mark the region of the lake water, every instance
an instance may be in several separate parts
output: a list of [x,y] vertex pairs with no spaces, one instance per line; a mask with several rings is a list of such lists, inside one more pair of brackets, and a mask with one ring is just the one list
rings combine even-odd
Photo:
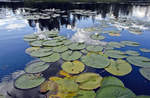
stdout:
[[[23,71],[27,63],[35,59],[25,53],[25,49],[29,47],[28,43],[23,40],[25,34],[39,33],[48,30],[57,29],[59,30],[59,34],[66,37],[71,40],[79,42],[83,42],[84,41],[88,43],[99,44],[106,44],[106,42],[114,41],[118,42],[126,40],[134,41],[140,43],[140,46],[136,47],[130,47],[120,48],[120,50],[135,50],[139,52],[143,56],[150,58],[150,53],[144,53],[139,50],[139,48],[145,48],[150,49],[150,4],[113,4],[109,3],[105,4],[81,4],[51,3],[38,3],[34,4],[14,3],[0,3],[0,82],[7,81],[11,81],[14,75],[13,73]],[[139,67],[132,66],[132,71],[130,74],[123,76],[115,76],[122,80],[126,87],[132,90],[135,94],[140,95],[150,95],[150,81],[144,78],[139,72]],[[113,29],[111,30],[117,29],[121,31],[121,36],[111,36],[107,34],[102,34],[107,38],[99,42],[90,40],[87,36],[93,33],[83,32],[82,28],[86,28],[98,26],[101,22],[105,22],[109,23],[109,27],[106,28],[106,30]],[[100,76],[107,76],[112,75],[107,72],[100,73],[101,71],[102,70],[91,68],[89,71],[99,73],[102,75]],[[125,23],[133,22],[133,25],[123,25],[123,23],[117,21],[123,17],[130,19]],[[132,26],[138,28],[142,31],[136,34],[129,31],[128,28]],[[54,12],[50,14],[50,10]],[[82,12],[88,11],[86,14]],[[74,13],[75,10],[79,13]],[[35,15],[38,17],[31,17]],[[117,22],[114,22],[116,18]],[[14,98],[19,98],[18,96]]]

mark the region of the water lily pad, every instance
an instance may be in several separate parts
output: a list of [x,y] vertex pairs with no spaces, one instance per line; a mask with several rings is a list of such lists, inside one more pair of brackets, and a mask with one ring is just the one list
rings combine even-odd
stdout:
[[90,91],[84,90],[80,90],[76,93],[78,94],[74,97],[72,98],[95,98],[96,94],[94,91],[88,90]]
[[123,82],[119,79],[115,77],[109,76],[108,77],[104,77],[101,83],[101,87],[111,86],[115,85],[116,86],[120,86],[124,87],[124,86]]
[[97,34],[93,34],[89,37],[91,37],[91,39],[96,40],[101,40],[105,39],[105,37],[100,35],[96,33]]
[[130,64],[124,60],[116,60],[116,61],[112,59],[111,58],[111,63],[107,68],[106,66],[105,70],[114,75],[121,76],[123,76],[130,73],[132,70],[132,68]]
[[143,52],[150,52],[150,49],[142,48],[139,49]]
[[74,61],[72,62],[64,62],[61,67],[62,67],[63,70],[68,73],[73,74],[77,74],[83,71],[85,67],[85,66],[82,62],[78,61]]
[[150,98],[150,96],[144,95],[140,95],[140,96],[135,97],[137,98]]
[[118,48],[125,47],[125,45],[118,42],[110,42],[106,45],[113,47],[114,48]]
[[15,83],[15,87],[19,88],[20,89],[30,89],[38,86],[44,82],[45,80],[46,79],[42,77],[38,77],[32,74],[24,74],[22,75],[16,79]]
[[61,46],[54,47],[53,50],[55,52],[56,52],[60,53],[65,51],[68,50],[68,47],[66,46],[61,45]]
[[69,49],[74,50],[80,50],[85,48],[87,46],[83,43],[74,43],[70,45],[69,44]]
[[72,41],[68,40],[64,40],[62,41],[64,45],[68,45],[72,44]]
[[127,59],[128,62],[136,66],[145,67],[150,67],[150,59],[146,57],[138,56],[129,56]]
[[124,52],[122,52],[118,50],[106,50],[104,54],[110,57],[115,58],[126,58],[127,57]]
[[46,46],[51,46],[52,47],[62,45],[64,43],[62,41],[54,40],[51,40],[43,42],[43,45]]
[[30,53],[31,56],[36,57],[43,57],[51,55],[53,52],[51,52],[51,49],[43,49],[41,48],[37,50]]
[[89,47],[88,45],[86,49],[89,51],[96,52],[98,52],[103,50],[103,47],[94,45],[90,45]]
[[24,39],[36,39],[38,36],[35,34],[31,34],[27,35],[24,35]]
[[63,60],[69,61],[74,60],[75,60],[79,59],[82,55],[80,52],[76,51],[72,52],[74,51],[67,51],[63,53],[62,52],[62,56],[61,54]]
[[81,59],[82,62],[88,66],[95,68],[103,68],[107,67],[110,63],[109,59],[108,58],[101,55],[95,54],[90,54],[92,55],[87,56],[89,55],[85,56],[84,55]]
[[50,90],[52,93],[52,91],[56,92],[58,89],[57,90],[58,86],[57,83],[53,81],[49,81],[51,80],[47,81],[46,81],[40,85],[40,91],[41,93],[45,93]]
[[40,49],[40,47],[30,47],[28,48],[24,51],[28,54],[30,54],[32,52]]
[[125,52],[127,54],[132,56],[136,56],[140,55],[137,51],[129,50]]
[[148,68],[141,68],[140,71],[141,75],[145,77],[146,79],[150,80],[150,67]]
[[130,41],[122,41],[121,43],[128,46],[139,46],[140,44],[136,42]]
[[34,39],[24,38],[24,41],[30,42],[35,41],[38,39]]
[[76,82],[80,83],[79,84],[79,88],[81,89],[90,90],[95,89],[99,87],[100,87],[100,83],[102,79],[102,78],[99,74],[91,73],[82,73],[84,74],[80,74],[78,77],[77,75]]
[[58,37],[54,37],[53,40],[56,40],[61,41],[66,40],[66,37],[60,36],[56,36]]
[[30,73],[37,73],[45,71],[47,68],[48,70],[49,65],[47,64],[44,63],[46,62],[38,61],[36,62],[34,62],[30,64],[25,68],[25,72]]
[[61,80],[57,80],[56,82],[59,86],[59,92],[67,92],[65,93],[70,92],[74,92],[78,91],[78,85],[74,80],[68,79],[59,79]]
[[60,58],[60,54],[58,53],[52,53],[52,54],[46,57],[42,57],[39,59],[45,62],[55,62],[59,60]]
[[96,93],[96,98],[135,98],[136,96],[132,91],[127,88],[126,88],[119,86],[106,86],[106,87],[99,89]]
[[38,41],[34,41],[30,43],[31,46],[38,47],[42,46],[43,41],[41,40],[36,40]]

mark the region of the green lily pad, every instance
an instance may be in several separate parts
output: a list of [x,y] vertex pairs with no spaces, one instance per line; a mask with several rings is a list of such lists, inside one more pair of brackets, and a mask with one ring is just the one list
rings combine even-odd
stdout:
[[56,36],[58,37],[54,37],[53,40],[56,40],[61,41],[66,40],[66,37],[60,36]]
[[80,90],[76,93],[78,94],[74,97],[72,98],[95,98],[96,94],[94,91],[88,90],[90,91],[84,90]]
[[139,46],[140,44],[136,42],[130,41],[122,41],[121,43],[128,46]]
[[150,52],[150,49],[142,48],[139,49],[143,52]]
[[62,41],[64,45],[68,45],[72,44],[72,41],[68,40],[64,40]]
[[73,60],[71,61],[79,59],[82,55],[80,52],[76,51],[72,52],[74,51],[67,51],[63,53],[62,52],[62,56],[61,54],[63,60],[69,61]]
[[124,60],[120,60],[114,61],[116,60],[111,59],[111,64],[107,67],[105,69],[106,71],[114,75],[121,76],[123,76],[130,73],[132,71],[132,67],[129,63]]
[[31,46],[38,47],[42,46],[43,41],[41,40],[36,40],[38,41],[34,41],[30,43]]
[[84,55],[81,59],[82,62],[88,66],[95,68],[103,68],[107,67],[110,63],[109,59],[108,58],[101,55],[95,54],[90,54],[92,55],[87,56],[89,55],[85,56]]
[[81,89],[90,90],[95,89],[99,87],[100,87],[100,85],[102,78],[99,74],[91,73],[82,73],[84,74],[80,74],[78,77],[77,75],[76,82],[79,83],[79,88]]
[[110,42],[106,45],[113,47],[114,48],[118,48],[125,47],[125,45],[118,42]]
[[118,50],[106,50],[104,54],[112,58],[126,58],[127,57],[124,52],[122,52]]
[[98,52],[103,50],[103,47],[94,45],[90,45],[89,47],[88,45],[86,49],[89,51],[96,52]]
[[60,54],[58,53],[52,53],[52,54],[46,57],[42,57],[39,59],[45,62],[55,62],[59,60],[60,58]]
[[54,47],[53,50],[55,52],[56,52],[60,53],[65,51],[69,49],[68,48],[67,46],[56,46],[58,47]]
[[93,34],[89,37],[91,37],[91,39],[96,40],[101,40],[105,39],[105,37],[98,34]]
[[74,92],[78,91],[78,85],[74,80],[70,79],[59,79],[61,80],[57,80],[56,82],[59,86],[59,91],[62,92],[67,92],[65,93],[70,92]]
[[127,59],[128,62],[136,66],[145,67],[150,67],[150,59],[146,57],[138,56],[129,56]]
[[64,62],[61,67],[62,67],[63,70],[68,73],[72,74],[76,74],[80,73],[84,70],[85,66],[82,62],[78,61],[74,61],[72,62]]
[[24,51],[28,54],[30,54],[32,52],[40,49],[40,47],[30,47],[28,48]]
[[137,98],[150,98],[150,96],[144,95],[140,95],[140,96],[135,97]]
[[150,67],[148,68],[141,68],[140,71],[141,75],[145,77],[146,79],[150,80]]
[[43,48],[39,49],[30,53],[31,56],[36,57],[43,57],[51,55],[53,52],[51,52],[51,49],[41,49]]
[[45,71],[47,68],[48,70],[49,65],[47,64],[44,63],[46,62],[39,61],[38,62],[34,62],[30,64],[25,68],[25,72],[30,73],[39,73]]
[[80,50],[85,48],[87,46],[83,43],[74,43],[70,45],[69,44],[69,48],[72,50]]
[[36,39],[38,36],[35,34],[31,34],[27,35],[24,35],[24,39]]
[[123,82],[119,79],[115,77],[109,76],[108,77],[104,77],[101,83],[101,87],[111,86],[115,85],[116,86],[120,86],[124,87],[124,86]]
[[34,39],[24,38],[24,41],[30,42],[35,41],[38,39]]
[[43,45],[46,46],[54,47],[57,46],[62,45],[64,43],[62,41],[54,40],[51,40],[43,42]]
[[45,80],[46,79],[42,77],[38,77],[32,74],[24,74],[22,75],[16,79],[15,84],[14,83],[15,87],[16,87],[20,89],[29,89],[34,88],[38,86],[44,82]]
[[137,51],[129,50],[125,52],[127,55],[136,56],[140,55]]
[[136,96],[132,91],[127,88],[126,88],[119,86],[107,86],[103,88],[100,88],[96,93],[96,98],[135,98]]

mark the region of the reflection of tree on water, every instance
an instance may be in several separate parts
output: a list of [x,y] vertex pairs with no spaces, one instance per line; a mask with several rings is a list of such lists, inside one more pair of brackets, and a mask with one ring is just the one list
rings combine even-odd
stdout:
[[[123,15],[128,16],[131,12],[132,14],[134,9],[135,11],[137,7],[132,5],[133,4],[78,4],[80,5],[74,4],[68,4],[62,3],[64,4],[47,3],[40,3],[28,5],[14,3],[14,4],[7,3],[9,4],[4,3],[6,4],[0,4],[0,7],[4,8],[4,7],[12,9],[15,15],[17,9],[20,8],[25,8],[29,7],[29,8],[33,9],[37,8],[37,10],[24,10],[30,15],[34,15],[32,14],[38,13],[42,14],[42,13],[46,14],[48,13],[46,12],[42,12],[42,10],[47,9],[54,9],[52,8],[60,9],[65,12],[63,13],[58,13],[61,15],[57,17],[50,17],[50,19],[44,19],[32,20],[28,20],[30,26],[36,31],[36,23],[39,23],[39,28],[42,30],[46,29],[50,30],[55,28],[60,29],[60,26],[64,26],[71,25],[73,27],[74,27],[76,22],[79,20],[88,18],[91,15],[74,14],[73,13],[72,18],[70,18],[71,14],[71,10],[77,9],[85,11],[83,10],[90,10],[92,12],[96,11],[96,15],[101,15],[103,19],[104,18],[107,17],[107,14],[111,14],[116,18],[120,16],[120,15],[125,16]],[[145,11],[145,15],[147,16],[149,12],[148,11],[149,6],[145,6],[147,11]],[[94,21],[95,17],[93,14],[93,19]],[[23,10],[21,9],[21,13],[23,13]],[[51,15],[49,12],[48,14]],[[58,12],[53,12],[56,13]],[[140,5],[139,7],[141,7]],[[4,15],[4,12],[3,13]]]

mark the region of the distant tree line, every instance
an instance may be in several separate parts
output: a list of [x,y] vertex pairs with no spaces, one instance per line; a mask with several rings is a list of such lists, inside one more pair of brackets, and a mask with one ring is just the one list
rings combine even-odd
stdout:
[[23,1],[32,2],[133,2],[131,1],[136,2],[134,1],[141,2],[150,2],[150,0],[25,0]]

